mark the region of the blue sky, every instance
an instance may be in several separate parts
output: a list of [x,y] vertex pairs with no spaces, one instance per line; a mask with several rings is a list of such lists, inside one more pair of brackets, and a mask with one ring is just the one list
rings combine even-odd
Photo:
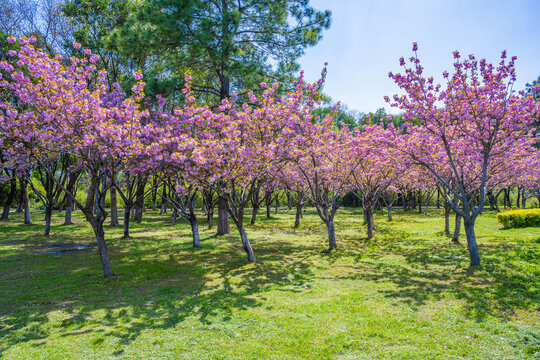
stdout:
[[332,11],[332,24],[329,30],[325,31],[322,40],[314,47],[307,49],[300,62],[308,80],[316,80],[325,62],[329,62],[327,80],[324,91],[336,101],[341,101],[351,109],[365,112],[374,111],[381,107],[392,113],[398,113],[399,109],[389,109],[382,96],[399,93],[399,89],[387,75],[389,71],[399,72],[399,57],[410,57],[413,42],[419,42],[419,55],[427,75],[433,75],[438,81],[444,69],[450,70],[453,62],[452,51],[459,50],[462,55],[474,54],[478,58],[485,58],[491,62],[498,62],[501,50],[507,50],[510,56],[517,55],[517,88],[520,89],[540,75],[540,0],[484,1],[480,0],[311,0],[310,4],[317,9],[328,9]]

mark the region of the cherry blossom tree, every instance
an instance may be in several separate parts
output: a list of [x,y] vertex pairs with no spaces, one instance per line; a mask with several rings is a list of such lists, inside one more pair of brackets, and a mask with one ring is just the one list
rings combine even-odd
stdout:
[[[106,193],[112,184],[106,177],[114,177],[114,173],[123,159],[138,151],[134,146],[138,143],[132,140],[136,133],[141,131],[140,119],[148,114],[139,110],[138,103],[142,100],[144,83],[140,82],[133,87],[131,97],[124,98],[121,93],[107,86],[105,73],[97,70],[93,64],[99,59],[88,50],[84,50],[85,58],[72,57],[66,63],[59,54],[54,58],[30,44],[36,39],[20,38],[18,42],[22,45],[18,51],[10,54],[15,60],[0,63],[3,69],[10,73],[10,78],[1,82],[0,86],[8,88],[25,107],[23,111],[12,109],[6,103],[5,116],[1,117],[2,126],[20,139],[16,146],[46,171],[51,170],[44,164],[54,157],[58,159],[66,154],[72,156],[85,172],[89,182],[88,195],[84,204],[78,201],[74,194],[65,187],[60,177],[66,175],[48,171],[49,176],[81,210],[94,231],[105,277],[113,275],[106,244],[103,223],[107,215],[103,205]],[[16,38],[10,37],[7,41],[16,42]],[[141,78],[141,74],[135,74],[137,81]],[[75,43],[76,49],[81,46]]]
[[457,201],[452,203],[453,210],[463,217],[471,264],[479,266],[480,260],[474,226],[477,217],[483,209],[486,197],[486,185],[491,176],[490,169],[495,162],[515,147],[525,149],[532,144],[532,124],[540,109],[540,104],[536,103],[531,95],[524,95],[524,90],[516,94],[513,88],[516,77],[514,56],[508,61],[506,51],[503,51],[498,66],[490,64],[484,59],[478,61],[472,54],[464,60],[456,50],[453,74],[443,73],[446,82],[445,86],[435,84],[433,77],[425,78],[423,74],[424,70],[417,55],[418,48],[415,42],[413,46],[414,56],[409,58],[410,67],[402,57],[400,63],[404,69],[404,74],[388,74],[406,94],[385,99],[394,106],[406,111],[405,117],[409,120],[415,119],[421,126],[404,125],[394,138],[394,146],[402,150],[412,162],[424,167],[433,174],[448,191],[446,196],[454,196]]

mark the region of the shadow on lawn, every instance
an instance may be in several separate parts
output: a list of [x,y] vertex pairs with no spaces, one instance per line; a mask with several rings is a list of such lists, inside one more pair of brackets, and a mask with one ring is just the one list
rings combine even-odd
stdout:
[[[537,289],[540,279],[538,268],[540,261],[540,252],[531,245],[523,244],[479,245],[482,264],[479,268],[469,266],[466,244],[457,245],[449,243],[441,245],[423,246],[409,246],[410,239],[391,242],[376,242],[373,246],[379,246],[380,250],[371,256],[356,256],[353,274],[347,277],[392,284],[379,291],[385,296],[406,304],[415,310],[433,300],[463,300],[465,315],[481,322],[489,315],[507,319],[519,309],[527,309],[538,310],[540,302],[540,294]],[[389,261],[389,257],[394,257],[395,261]]]
[[[122,355],[124,346],[137,339],[142,332],[149,329],[167,329],[195,322],[205,326],[218,322],[231,322],[235,312],[264,305],[264,292],[276,287],[284,291],[297,292],[314,276],[306,263],[296,260],[298,253],[307,253],[310,249],[284,240],[279,248],[270,244],[254,242],[260,264],[246,264],[238,236],[213,239],[213,231],[201,231],[202,249],[190,248],[190,235],[183,235],[185,240],[172,243],[164,238],[152,238],[140,233],[129,239],[129,247],[122,246],[122,240],[108,241],[116,278],[104,280],[100,277],[99,258],[94,250],[52,257],[35,253],[8,255],[2,256],[2,263],[11,265],[0,266],[0,272],[13,272],[0,283],[0,290],[10,288],[14,298],[25,300],[21,303],[12,303],[9,298],[0,299],[0,353],[19,343],[32,341],[32,346],[39,346],[60,327],[64,329],[62,337],[74,336],[84,333],[96,333],[98,343],[108,337],[118,339],[114,355]],[[68,314],[63,320],[51,320],[50,313],[60,310]],[[283,259],[278,267],[265,263],[275,259]],[[27,251],[28,247],[22,246],[20,251]],[[12,288],[22,283],[21,289]]]

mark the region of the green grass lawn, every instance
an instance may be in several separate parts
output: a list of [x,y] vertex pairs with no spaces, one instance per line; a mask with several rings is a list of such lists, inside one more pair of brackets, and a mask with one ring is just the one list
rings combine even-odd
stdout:
[[433,211],[429,216],[397,212],[393,223],[376,216],[377,233],[374,239],[367,241],[360,211],[340,210],[336,217],[338,251],[327,253],[326,228],[313,211],[306,211],[301,229],[293,231],[294,213],[283,210],[269,219],[261,219],[247,230],[259,263],[248,265],[237,234],[219,237],[201,221],[202,249],[192,250],[189,224],[171,225],[171,218],[146,211],[143,224],[133,223],[131,239],[122,241],[122,229],[106,227],[106,232],[115,278],[104,280],[96,248],[59,255],[46,254],[42,246],[63,243],[92,243],[91,228],[75,213],[76,225],[62,226],[62,213],[54,214],[51,237],[41,237],[44,227],[42,214],[32,214],[36,225],[24,226],[19,215],[12,215],[9,222],[0,224],[0,358],[13,359],[453,359],[540,359],[540,227],[507,230],[497,223],[493,213],[485,213],[478,219],[477,234],[483,266],[470,269],[465,241],[456,246],[442,233],[444,222],[440,212]]

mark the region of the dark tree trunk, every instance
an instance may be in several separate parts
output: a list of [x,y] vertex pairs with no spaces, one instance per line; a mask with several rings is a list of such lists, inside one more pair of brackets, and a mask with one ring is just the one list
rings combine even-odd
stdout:
[[20,178],[19,181],[20,186],[19,197],[16,210],[16,213],[19,213],[23,211],[24,209],[24,195],[23,182],[24,182],[22,178]]
[[423,201],[422,197],[421,192],[418,192],[418,197],[417,195],[418,201],[418,211],[420,215],[422,212],[422,199]]
[[193,247],[196,248],[201,248],[200,239],[198,228],[198,222],[196,218],[196,217],[190,219],[190,223],[192,232],[193,242]]
[[71,199],[66,199],[66,202],[70,201],[68,205],[66,205],[65,214],[64,225],[71,225],[73,224],[72,219],[72,210]]
[[45,225],[44,236],[49,236],[51,227],[52,209],[53,204],[47,203],[45,206]]
[[172,220],[172,224],[175,225],[176,225],[176,223],[178,215],[178,211],[175,207],[173,210]]
[[0,220],[8,220],[9,214],[10,209],[14,199],[16,191],[16,178],[12,178],[10,181],[10,191],[6,200]]
[[161,201],[160,215],[168,213],[167,212],[167,195],[166,188],[168,188],[164,185],[163,185]]
[[441,189],[437,188],[437,198],[436,205],[437,209],[440,209],[440,190]]
[[227,208],[227,199],[221,196],[219,196],[218,201],[218,225],[217,234],[220,235],[225,235],[230,233],[229,220],[229,216]]
[[328,233],[329,246],[329,250],[337,249],[337,246],[335,233],[335,229],[334,225],[333,220],[330,220],[326,222]]
[[393,221],[392,214],[392,205],[388,205],[387,207],[388,215],[388,221]]
[[188,209],[189,215],[189,220],[191,227],[192,231],[193,243],[193,248],[200,248],[201,246],[199,233],[198,226],[198,222],[195,211],[195,204],[197,197],[196,193],[192,195],[186,197],[186,201]]
[[253,225],[256,221],[256,217],[259,209],[258,203],[257,206],[255,202],[251,205],[253,205],[253,207],[251,219],[250,223]]
[[367,214],[364,208],[363,215],[363,224],[366,225],[368,223]]
[[523,189],[522,194],[522,209],[525,209],[526,207],[526,201],[527,199],[525,195],[525,189]]
[[243,248],[246,253],[247,253],[248,257],[248,262],[251,263],[255,263],[256,261],[253,250],[249,241],[243,225],[242,221],[238,221],[240,222],[236,223],[241,239]]
[[464,223],[467,240],[468,248],[470,256],[471,265],[476,266],[480,265],[480,259],[479,254],[474,228],[474,220],[466,220]]
[[110,190],[111,210],[111,215],[110,226],[114,227],[119,226],[117,199],[116,187],[112,186],[111,186]]
[[123,239],[128,239],[130,235],[129,229],[130,225],[130,218],[131,206],[130,206],[127,204],[125,204],[124,217],[123,224],[123,228],[124,232],[123,235]]
[[516,208],[519,208],[520,206],[520,202],[521,190],[519,187],[517,190],[516,206]]
[[271,206],[272,198],[271,193],[267,193],[266,196],[265,202],[266,208],[266,217],[269,218],[271,217]]
[[208,228],[211,229],[213,225],[214,209],[213,205],[207,205],[207,216]]
[[21,189],[23,197],[24,215],[24,224],[32,224],[31,217],[29,199],[27,188],[28,180],[24,179],[21,183]]
[[100,219],[98,216],[98,219],[94,219],[91,223],[93,229],[95,234],[98,250],[100,257],[105,278],[113,276],[112,269],[105,241],[103,226],[103,222],[105,218]]
[[155,211],[156,211],[157,205],[156,206],[157,200],[157,187],[158,181],[157,177],[154,176],[153,178],[152,185],[152,210]]
[[144,207],[145,206],[144,202],[145,188],[147,179],[141,176],[138,181],[136,193],[135,212],[134,220],[138,223],[142,222]]
[[300,225],[300,224],[302,213],[303,206],[301,201],[299,199],[296,204],[296,211],[294,228],[298,228]]
[[497,202],[494,195],[493,195],[492,191],[488,191],[487,193],[487,197],[489,201],[490,208],[488,209],[491,211],[496,210],[497,206],[496,205]]
[[286,193],[287,199],[287,205],[289,212],[292,208],[291,196],[289,192]]
[[202,193],[204,202],[206,215],[208,224],[208,229],[211,229],[213,225],[214,210],[215,204],[213,193],[214,192],[210,191],[203,189]]
[[450,205],[446,200],[444,206],[445,224],[445,235],[450,235],[450,219],[451,209]]
[[461,220],[462,218],[460,214],[456,213],[455,216],[455,224],[454,233],[452,238],[452,242],[457,243],[459,243],[459,237],[461,226]]
[[367,230],[367,239],[369,239],[373,238],[374,224],[373,211],[372,207],[368,206],[366,206],[365,211]]
[[[64,225],[72,225],[72,213],[74,206],[74,202],[72,198],[66,194],[64,204],[65,202],[65,212]],[[68,182],[66,188],[68,192],[74,195],[76,194],[76,183],[80,175],[81,171],[80,170],[75,172],[70,173]]]

